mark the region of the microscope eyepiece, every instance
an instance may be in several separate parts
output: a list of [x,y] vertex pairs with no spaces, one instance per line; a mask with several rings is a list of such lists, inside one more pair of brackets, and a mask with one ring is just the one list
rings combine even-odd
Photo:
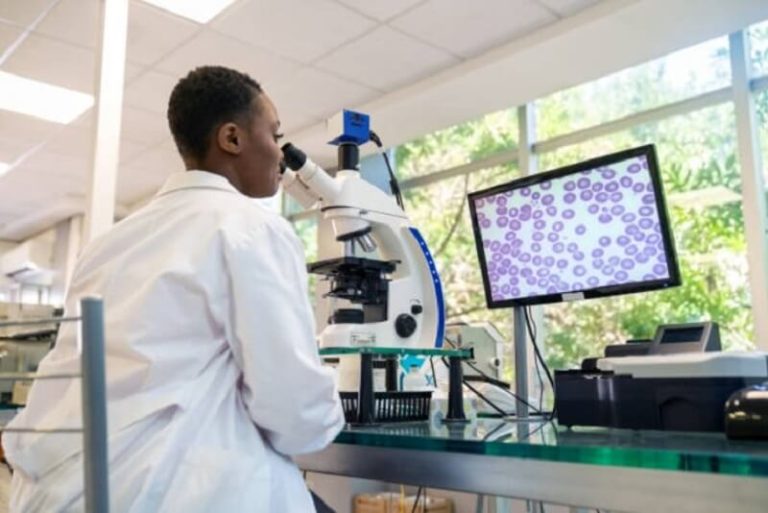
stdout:
[[282,150],[284,157],[284,161],[288,168],[294,171],[297,171],[303,167],[307,159],[306,154],[294,146],[290,143],[287,143],[282,146]]

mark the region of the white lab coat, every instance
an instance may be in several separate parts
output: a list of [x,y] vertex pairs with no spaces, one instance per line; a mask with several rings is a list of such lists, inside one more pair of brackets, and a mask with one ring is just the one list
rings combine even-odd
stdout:
[[[224,177],[199,170],[173,174],[155,198],[146,206],[86,247],[75,271],[67,300],[67,312],[72,314],[81,295],[98,294],[104,298],[105,312],[111,513],[298,513],[315,511],[292,455],[320,450],[332,441],[343,425],[343,415],[332,375],[322,368],[314,341],[314,322],[307,294],[307,279],[300,242],[286,221],[237,192]],[[82,511],[82,440],[79,434],[6,434],[2,437],[6,455],[15,470],[11,510],[18,513]],[[80,382],[76,380],[34,382],[27,406],[12,422],[15,427],[76,427],[81,423]],[[41,373],[77,372],[79,368],[77,325],[63,324],[55,349],[40,364]]]

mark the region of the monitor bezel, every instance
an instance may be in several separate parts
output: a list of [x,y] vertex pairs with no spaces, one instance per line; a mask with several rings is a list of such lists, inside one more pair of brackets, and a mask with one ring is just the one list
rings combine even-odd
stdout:
[[[676,249],[672,235],[661,176],[654,144],[649,144],[594,158],[574,164],[516,179],[509,182],[468,194],[468,200],[475,244],[482,277],[487,307],[491,309],[555,303],[580,299],[589,299],[664,289],[680,285],[681,279]],[[618,285],[608,285],[563,293],[545,294],[524,298],[493,300],[491,290],[481,230],[478,221],[475,206],[476,200],[508,191],[539,184],[543,182],[594,169],[641,156],[646,158],[656,201],[662,240],[664,241],[669,277],[665,279],[635,282]]]

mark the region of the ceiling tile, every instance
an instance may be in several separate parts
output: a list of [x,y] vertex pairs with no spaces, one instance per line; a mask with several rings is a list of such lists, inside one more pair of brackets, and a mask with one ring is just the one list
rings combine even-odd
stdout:
[[299,66],[297,64],[255,47],[209,30],[205,30],[160,61],[155,67],[159,70],[180,78],[196,67],[206,65],[218,65],[230,67],[249,74],[256,80],[266,85],[273,81],[285,76]]
[[17,39],[21,35],[23,31],[20,27],[6,23],[0,22],[0,54],[4,53]]
[[125,90],[124,101],[126,105],[139,108],[160,114],[164,116],[166,112],[171,91],[178,81],[178,78],[154,71],[148,71],[137,78],[133,80],[127,85]]
[[17,24],[23,26],[27,26],[45,11],[53,0],[3,0],[0,4],[0,18]]
[[135,158],[125,164],[129,167],[142,169],[151,174],[149,175],[155,177],[161,182],[171,173],[184,170],[184,165],[174,143],[170,139],[160,144],[148,149],[142,152]]
[[463,0],[430,0],[389,23],[413,36],[467,58],[473,57],[489,49],[514,39],[539,27],[556,20],[555,16],[544,7],[532,0],[484,0],[480,9],[476,3]]
[[127,60],[146,65],[154,63],[188,39],[199,29],[199,25],[192,22],[140,2],[131,3],[128,32]]
[[270,2],[258,1],[243,2],[234,6],[214,21],[212,26],[218,31],[260,47],[302,62],[308,63],[344,43],[372,29],[376,25],[373,21],[341,5],[328,0],[283,0]]
[[171,136],[165,116],[157,113],[153,113],[130,107],[124,107],[122,115],[122,122],[121,133],[123,137],[142,145],[155,145],[167,139]]
[[28,116],[7,111],[0,110],[0,138],[3,142],[3,150],[0,160],[9,163],[16,159],[35,146],[46,141],[54,135],[59,128],[59,125]]
[[[48,188],[48,177],[63,176],[69,177],[75,181],[85,181],[89,175],[90,165],[91,160],[87,155],[77,156],[65,155],[51,151],[46,148],[42,148],[24,161],[19,170],[23,169],[32,171],[46,177],[42,183],[46,183],[46,188]],[[76,190],[80,190],[79,186]],[[72,190],[68,188],[67,191]]]
[[315,118],[326,118],[345,107],[350,108],[381,94],[373,89],[359,85],[319,70],[307,67],[297,71],[285,80],[274,84],[267,92],[275,103],[282,118],[284,109],[289,108]]
[[393,30],[386,26],[382,26],[351,44],[344,46],[317,62],[318,67],[379,90],[391,90],[406,83],[410,83],[457,62],[455,58],[446,53]]
[[74,44],[94,49],[97,47],[100,33],[100,2],[96,0],[60,0],[46,16],[38,26],[35,31],[41,34]]
[[122,166],[118,174],[117,183],[117,199],[119,204],[126,205],[131,205],[156,193],[165,181],[167,177],[173,171],[154,170],[133,166]]
[[381,21],[385,21],[424,1],[425,0],[389,0],[385,1],[377,0],[337,0],[349,7],[367,16],[372,17]]
[[553,10],[562,16],[566,16],[571,15],[591,5],[598,3],[599,0],[538,0],[540,3],[545,5]]
[[72,89],[86,93],[93,94],[95,79],[95,55],[93,51],[38,35],[32,35],[25,40],[2,66],[3,70],[25,77]]

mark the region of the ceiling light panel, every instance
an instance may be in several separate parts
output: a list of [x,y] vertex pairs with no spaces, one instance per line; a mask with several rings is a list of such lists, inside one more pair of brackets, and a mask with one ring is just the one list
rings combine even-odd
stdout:
[[234,2],[234,0],[196,0],[192,1],[188,0],[144,0],[145,2],[175,14],[202,24],[207,23]]
[[62,124],[69,124],[92,106],[94,101],[92,96],[84,93],[11,74],[0,70],[0,109],[19,113]]

